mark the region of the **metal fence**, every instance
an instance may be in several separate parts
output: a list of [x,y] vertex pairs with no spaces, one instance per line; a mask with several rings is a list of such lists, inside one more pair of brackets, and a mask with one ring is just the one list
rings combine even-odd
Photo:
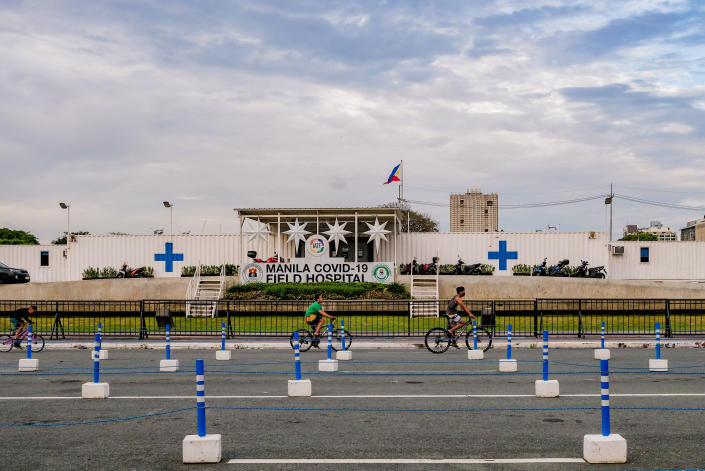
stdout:
[[[187,305],[196,301],[180,300],[142,300],[138,301],[0,301],[0,330],[10,331],[9,319],[16,309],[36,305],[38,311],[33,317],[35,330],[49,339],[85,338],[96,332],[98,323],[102,323],[103,336],[145,339],[164,336],[166,324],[170,325],[172,336],[220,336],[222,322],[226,323],[228,337],[286,337],[293,331],[305,327],[303,315],[310,301],[241,300],[217,301],[217,317],[186,317]],[[705,335],[705,300],[631,299],[536,299],[524,300],[464,301],[472,313],[478,314],[479,325],[493,331],[495,336],[504,337],[510,323],[515,336],[537,337],[544,328],[554,335],[583,337],[600,335],[601,321],[605,321],[607,335],[652,335],[655,331],[655,323],[659,321],[665,337],[696,335]],[[445,301],[412,301],[431,305],[429,310],[440,313],[438,317],[410,317],[410,300],[330,300],[324,302],[323,308],[345,322],[345,328],[355,337],[422,337],[428,329],[445,325]]]

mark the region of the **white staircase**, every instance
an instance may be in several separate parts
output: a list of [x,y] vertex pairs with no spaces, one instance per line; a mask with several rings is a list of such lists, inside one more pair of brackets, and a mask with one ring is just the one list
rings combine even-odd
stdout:
[[222,265],[219,277],[201,278],[201,266],[199,262],[194,278],[190,281],[187,294],[186,313],[186,317],[215,317],[217,314],[217,302],[222,296],[225,283],[225,264]]
[[410,317],[439,317],[439,308],[438,304],[439,294],[439,276],[437,271],[435,275],[417,275],[411,274],[411,296],[414,301],[410,301]]

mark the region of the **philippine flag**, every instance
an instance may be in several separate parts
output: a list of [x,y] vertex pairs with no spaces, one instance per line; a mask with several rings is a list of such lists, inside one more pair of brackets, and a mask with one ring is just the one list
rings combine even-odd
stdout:
[[400,177],[399,176],[399,171],[401,164],[397,164],[394,168],[390,174],[387,181],[383,184],[389,184],[396,181],[401,181]]

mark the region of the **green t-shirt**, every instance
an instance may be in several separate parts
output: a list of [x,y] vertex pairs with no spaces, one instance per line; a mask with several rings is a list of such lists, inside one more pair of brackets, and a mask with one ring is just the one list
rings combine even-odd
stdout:
[[309,306],[305,314],[305,317],[308,317],[312,315],[318,315],[318,311],[319,311],[323,310],[322,306],[317,302],[315,302]]

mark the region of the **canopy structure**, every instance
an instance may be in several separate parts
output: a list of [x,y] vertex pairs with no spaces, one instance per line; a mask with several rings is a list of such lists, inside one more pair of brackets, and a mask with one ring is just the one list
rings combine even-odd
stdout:
[[[262,232],[273,235],[277,253],[281,256],[286,252],[296,254],[295,237],[294,232],[327,235],[332,242],[331,226],[339,228],[344,225],[342,233],[348,235],[354,242],[354,255],[347,258],[356,263],[368,250],[361,250],[360,239],[366,244],[365,238],[369,236],[370,225],[374,226],[377,221],[390,233],[385,233],[389,241],[377,243],[393,243],[394,267],[397,261],[397,237],[400,231],[403,214],[399,208],[371,207],[366,208],[235,208],[239,222],[241,266],[247,263],[245,257],[247,250],[245,243],[251,243],[249,239],[260,237],[263,241],[265,236],[259,236],[257,229],[249,232],[244,228],[247,221],[252,221],[256,227],[262,228]],[[343,237],[339,235],[338,240],[344,244]],[[264,228],[264,224],[269,227],[268,233]]]

